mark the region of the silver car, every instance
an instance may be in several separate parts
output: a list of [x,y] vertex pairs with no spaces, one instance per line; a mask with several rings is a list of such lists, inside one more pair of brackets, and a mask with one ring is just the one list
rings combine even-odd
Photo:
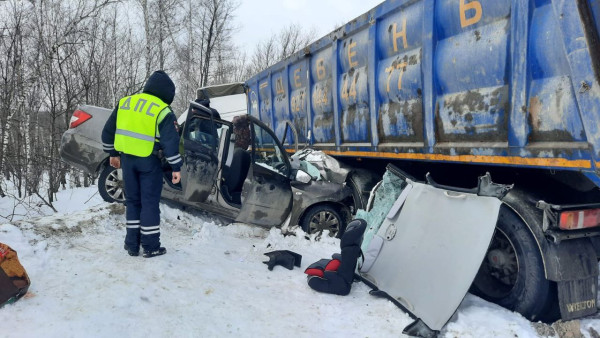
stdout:
[[[344,182],[349,170],[340,168],[335,174],[342,178],[328,179],[327,174],[320,175],[318,168],[296,156],[290,156],[270,128],[254,117],[246,115],[250,145],[241,147],[235,143],[240,136],[234,131],[233,122],[214,118],[208,108],[191,101],[189,110],[180,119],[180,150],[184,160],[181,183],[176,185],[171,183],[171,169],[166,160],[162,158],[164,174],[162,198],[211,212],[236,221],[268,227],[299,224],[307,233],[317,233],[328,229],[331,236],[340,236],[359,199]],[[104,200],[111,202],[124,202],[124,188],[121,171],[108,165],[108,154],[102,152],[101,131],[111,112],[109,109],[84,105],[75,111],[71,120],[71,127],[62,136],[60,154],[63,161],[98,178],[98,190]],[[333,167],[342,168],[338,162]],[[327,157],[327,161],[338,161]]]

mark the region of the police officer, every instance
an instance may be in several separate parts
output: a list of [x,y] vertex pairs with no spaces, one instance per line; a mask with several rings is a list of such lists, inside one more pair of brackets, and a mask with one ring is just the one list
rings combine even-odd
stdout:
[[147,258],[165,254],[167,249],[160,246],[159,213],[159,204],[162,188],[163,175],[161,161],[158,156],[158,150],[162,149],[165,156],[173,171],[172,178],[173,185],[179,183],[182,160],[178,150],[179,144],[179,136],[176,130],[176,118],[170,107],[175,95],[175,85],[164,71],[160,70],[154,72],[147,81],[142,93],[122,98],[106,123],[102,132],[103,151],[110,153],[110,165],[116,168],[122,167],[126,199],[126,235],[124,248],[132,256],[138,256],[141,244],[143,251],[143,257]]

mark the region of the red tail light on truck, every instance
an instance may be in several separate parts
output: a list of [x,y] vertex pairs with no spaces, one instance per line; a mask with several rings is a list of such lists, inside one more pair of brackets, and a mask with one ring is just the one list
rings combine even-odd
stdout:
[[552,230],[567,230],[569,231],[593,228],[600,226],[600,203],[584,204],[560,205],[549,204],[543,201],[538,201],[536,206],[544,211],[543,224],[543,230],[547,232],[552,232]]
[[81,110],[76,110],[73,114],[70,120],[70,124],[69,128],[74,128],[78,126],[88,120],[92,118],[93,117],[89,114]]
[[559,222],[559,228],[563,230],[571,230],[588,228],[595,227],[600,225],[600,209],[590,209],[586,210],[578,210],[564,211],[560,213]]

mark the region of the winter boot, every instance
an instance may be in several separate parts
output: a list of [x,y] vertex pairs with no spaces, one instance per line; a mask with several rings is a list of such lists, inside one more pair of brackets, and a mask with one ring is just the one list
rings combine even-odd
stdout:
[[144,250],[143,257],[145,258],[149,258],[166,254],[167,250],[163,247],[160,247],[154,250]]
[[127,246],[125,243],[124,248],[128,253],[131,256],[138,256],[139,254],[139,246],[137,249],[133,249]]

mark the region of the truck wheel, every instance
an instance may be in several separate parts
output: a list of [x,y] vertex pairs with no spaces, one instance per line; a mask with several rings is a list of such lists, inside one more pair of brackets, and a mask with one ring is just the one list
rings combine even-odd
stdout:
[[381,181],[382,177],[371,171],[364,169],[354,169],[347,178],[346,183],[352,190],[352,196],[354,204],[351,213],[355,214],[358,209],[366,209],[370,193],[373,187]]
[[122,169],[116,169],[110,165],[106,165],[102,171],[98,179],[98,187],[99,193],[103,199],[107,202],[111,203],[115,202],[120,203],[125,203],[124,182],[122,176]]
[[520,313],[525,317],[531,320],[545,320],[544,316],[548,314],[548,310],[555,301],[555,288],[551,287],[552,282],[546,279],[541,255],[536,241],[523,221],[511,210],[503,206],[501,209],[495,233],[485,258],[470,289],[472,293],[506,308]]
[[361,196],[360,189],[355,181],[351,179],[347,180],[347,184],[352,190],[352,200],[353,204],[351,207],[351,214],[356,214],[357,210],[366,208],[366,204],[363,200],[363,197]]
[[341,237],[345,228],[344,220],[333,206],[325,204],[319,204],[308,209],[302,219],[301,224],[303,230],[308,234],[320,234],[325,230],[329,230],[329,237]]

